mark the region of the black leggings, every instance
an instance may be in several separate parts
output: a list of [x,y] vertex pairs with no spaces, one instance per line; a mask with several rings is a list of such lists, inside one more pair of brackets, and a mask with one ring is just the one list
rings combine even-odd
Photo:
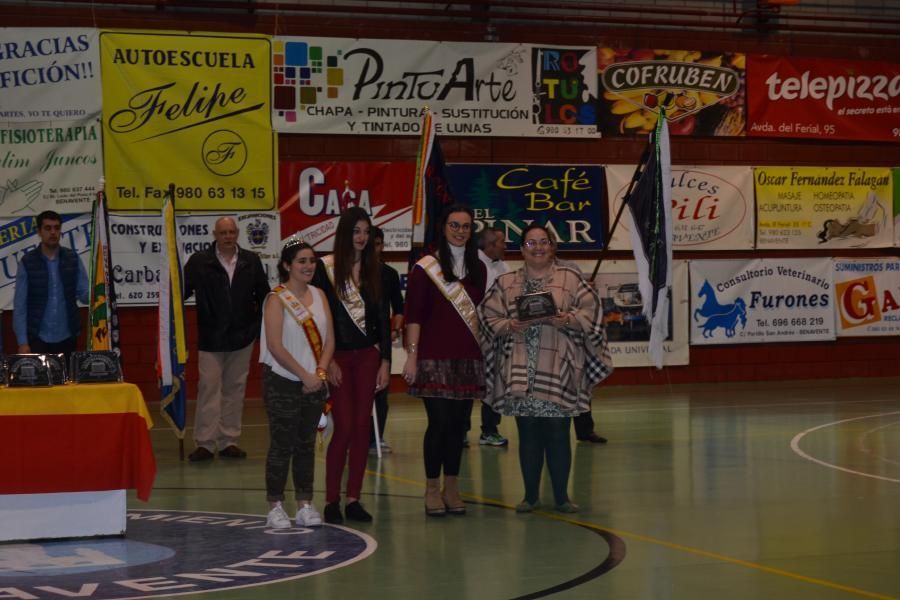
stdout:
[[543,468],[545,455],[552,485],[555,502],[558,506],[569,501],[567,490],[572,457],[570,442],[570,417],[525,417],[517,416],[516,420],[519,434],[519,456],[525,491],[525,501],[532,504],[538,502],[541,476]]
[[428,417],[428,425],[424,436],[423,447],[426,478],[439,478],[443,469],[443,475],[456,477],[459,473],[466,421],[472,406],[472,400],[455,400],[439,398],[423,398]]

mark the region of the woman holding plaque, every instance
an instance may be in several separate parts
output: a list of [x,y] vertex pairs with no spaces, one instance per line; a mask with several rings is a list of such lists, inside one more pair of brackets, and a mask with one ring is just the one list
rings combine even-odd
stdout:
[[538,507],[541,472],[546,458],[552,485],[556,510],[571,514],[579,509],[568,497],[568,481],[571,464],[570,418],[589,409],[592,387],[607,377],[612,369],[602,317],[601,303],[596,293],[575,270],[554,264],[550,233],[544,225],[530,224],[522,233],[523,267],[498,278],[479,307],[482,348],[485,358],[487,401],[499,414],[515,417],[519,434],[519,458],[526,495],[516,508],[517,512],[530,512]]
[[[425,511],[428,516],[463,515],[466,509],[459,493],[458,480],[466,424],[472,400],[482,398],[484,393],[484,369],[478,337],[477,305],[485,294],[486,270],[478,255],[477,245],[473,238],[474,214],[470,208],[453,204],[445,210],[438,224],[435,254],[423,257],[412,269],[408,278],[406,302],[406,344],[407,358],[402,375],[409,386],[409,394],[423,399],[428,418],[423,447],[426,476]],[[441,473],[445,479],[441,490]]]
[[292,473],[298,509],[295,520],[298,527],[319,526],[323,521],[312,503],[316,430],[328,393],[324,379],[335,349],[331,314],[324,292],[310,284],[316,267],[316,257],[312,247],[299,239],[290,238],[283,248],[278,266],[281,284],[268,294],[264,303],[260,342],[260,361],[262,365],[263,397],[270,428],[270,441],[265,470],[267,497],[270,504],[267,526],[278,529],[291,527],[291,521],[282,506],[289,467]]
[[[359,501],[368,454],[372,407],[375,394],[388,386],[391,343],[388,304],[382,300],[383,283],[380,263],[369,240],[370,218],[360,207],[350,207],[342,213],[337,226],[334,243],[334,252],[319,261],[313,283],[325,291],[334,321],[336,352],[328,370],[328,380],[332,387],[331,401],[334,430],[326,455],[326,503],[323,516],[327,523],[341,524],[345,515],[348,520],[368,522],[373,519]],[[346,463],[349,470],[346,487],[346,502],[343,517],[340,506],[340,489]]]

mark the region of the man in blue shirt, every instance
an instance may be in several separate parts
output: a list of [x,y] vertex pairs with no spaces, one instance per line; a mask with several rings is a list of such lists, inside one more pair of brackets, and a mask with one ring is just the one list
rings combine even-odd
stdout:
[[55,211],[44,211],[37,216],[36,225],[41,242],[38,246],[25,254],[18,266],[15,288],[13,326],[17,340],[19,353],[68,354],[75,350],[76,341],[81,328],[77,302],[88,303],[88,283],[86,271],[77,253],[73,250],[60,245],[62,219]]

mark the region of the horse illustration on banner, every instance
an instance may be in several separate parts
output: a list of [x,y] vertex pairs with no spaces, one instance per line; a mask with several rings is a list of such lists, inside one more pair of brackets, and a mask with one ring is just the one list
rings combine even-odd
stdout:
[[703,305],[694,311],[693,317],[696,322],[701,318],[706,318],[705,322],[699,324],[703,331],[703,338],[713,337],[715,330],[721,327],[725,330],[726,337],[734,337],[738,322],[741,323],[742,328],[746,328],[747,320],[747,312],[745,300],[737,298],[733,304],[724,305],[719,302],[711,285],[707,279],[697,294],[704,299]]

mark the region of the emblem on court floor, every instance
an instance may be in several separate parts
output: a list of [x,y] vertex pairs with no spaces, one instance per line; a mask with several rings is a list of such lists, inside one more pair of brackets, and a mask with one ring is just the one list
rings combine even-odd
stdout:
[[370,556],[377,546],[374,539],[355,530],[332,526],[275,530],[267,528],[265,517],[228,513],[177,511],[135,510],[128,512],[127,537],[0,545],[0,594],[4,597],[34,600],[69,597],[109,600],[121,598],[145,598],[209,592],[261,585],[309,576],[346,566]]

